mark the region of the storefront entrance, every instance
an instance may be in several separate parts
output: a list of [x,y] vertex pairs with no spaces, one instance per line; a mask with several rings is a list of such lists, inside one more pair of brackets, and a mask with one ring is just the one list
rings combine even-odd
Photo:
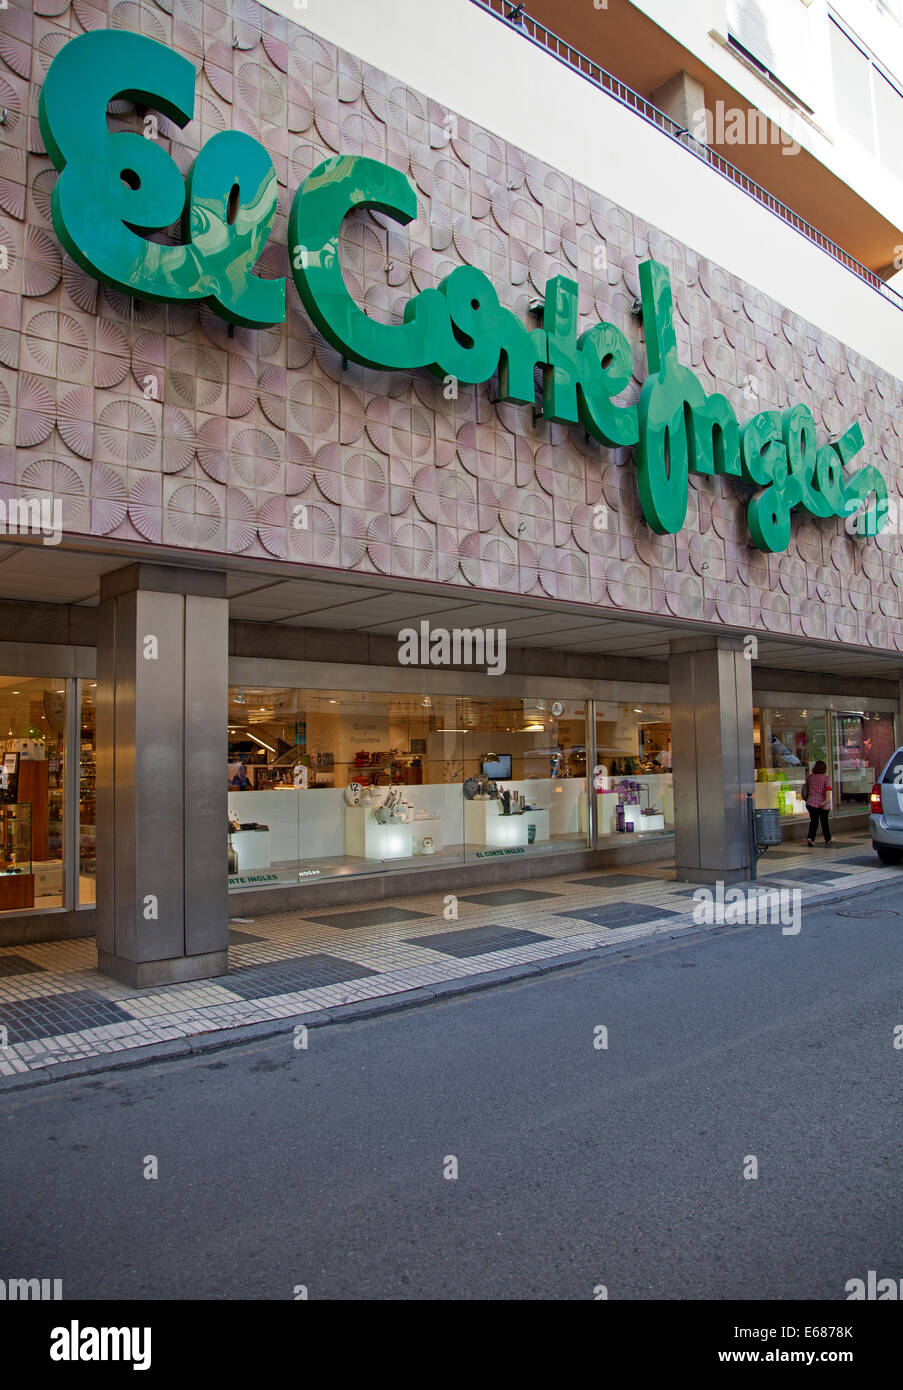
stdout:
[[74,906],[92,906],[95,901],[95,728],[96,682],[67,676],[0,675],[0,913],[55,911]]
[[817,760],[825,762],[832,778],[834,814],[857,814],[867,810],[871,790],[897,745],[896,718],[891,701],[877,701],[851,709],[830,708],[825,705],[762,704],[754,709],[754,745],[756,769],[755,805],[779,809],[782,820],[804,822],[808,815],[802,793],[805,780]]

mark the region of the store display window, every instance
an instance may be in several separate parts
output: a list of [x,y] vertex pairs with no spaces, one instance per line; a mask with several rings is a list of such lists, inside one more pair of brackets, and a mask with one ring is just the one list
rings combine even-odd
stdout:
[[825,708],[778,708],[762,707],[753,710],[754,759],[756,781],[754,791],[756,809],[778,809],[782,818],[808,817],[802,792],[807,777],[817,761],[822,760],[830,767],[828,718]]
[[589,831],[587,797],[586,702],[545,699],[463,699],[456,701],[460,726],[457,732],[463,775],[465,853],[468,860],[587,847]]
[[867,809],[871,788],[896,747],[894,714],[862,710],[829,712],[823,708],[755,708],[754,712],[754,744],[756,775],[755,802],[757,808],[776,807],[783,817],[807,817],[802,790],[807,776],[819,759],[830,769],[834,814]]
[[586,717],[584,703],[515,699],[478,699],[458,696],[232,687],[229,693],[228,765],[225,769],[229,802],[228,869],[232,889],[291,882],[328,875],[373,872],[585,846],[588,833],[586,798]]
[[674,823],[674,808],[670,706],[666,704],[600,701],[596,705],[596,765],[593,776],[599,839],[626,835],[650,836],[670,832]]
[[64,774],[66,710],[66,682],[64,678],[0,677],[0,912],[63,906]]

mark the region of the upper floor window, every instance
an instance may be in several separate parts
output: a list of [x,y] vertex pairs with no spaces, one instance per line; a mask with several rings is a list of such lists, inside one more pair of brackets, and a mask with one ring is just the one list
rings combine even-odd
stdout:
[[[798,74],[793,58],[804,39],[805,29],[802,9],[795,23],[787,23],[793,11],[781,11],[779,29],[775,24],[775,12],[760,4],[760,0],[729,0],[727,35],[730,48],[787,102],[811,114],[812,108],[796,90]],[[777,33],[781,42],[776,50],[774,37]]]
[[895,82],[876,60],[873,54],[846,29],[832,13],[830,17],[830,36],[836,105],[839,122],[847,132],[876,156],[899,177],[903,179],[903,151],[900,146],[899,132],[903,126],[903,95]]

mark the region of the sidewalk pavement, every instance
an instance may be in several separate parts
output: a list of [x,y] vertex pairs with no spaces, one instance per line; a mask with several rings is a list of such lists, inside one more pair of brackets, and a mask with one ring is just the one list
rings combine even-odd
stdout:
[[[693,921],[695,885],[675,882],[673,864],[664,862],[530,880],[528,887],[466,890],[450,903],[448,894],[428,893],[361,907],[288,912],[230,921],[229,973],[214,980],[139,990],[100,975],[93,938],[0,948],[0,1040],[0,1088],[198,1051],[304,1023],[313,1025],[390,1009],[579,961],[584,954],[645,940],[716,929]],[[880,865],[867,835],[855,832],[809,850],[803,841],[772,850],[759,862],[759,887],[800,890],[802,907],[868,888],[898,876],[902,870]]]

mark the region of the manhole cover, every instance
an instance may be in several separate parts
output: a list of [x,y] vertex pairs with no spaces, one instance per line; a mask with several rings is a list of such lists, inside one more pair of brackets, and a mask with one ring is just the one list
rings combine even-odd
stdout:
[[835,909],[835,915],[839,915],[844,917],[865,919],[866,918],[888,918],[901,915],[899,911],[887,909],[853,909]]

